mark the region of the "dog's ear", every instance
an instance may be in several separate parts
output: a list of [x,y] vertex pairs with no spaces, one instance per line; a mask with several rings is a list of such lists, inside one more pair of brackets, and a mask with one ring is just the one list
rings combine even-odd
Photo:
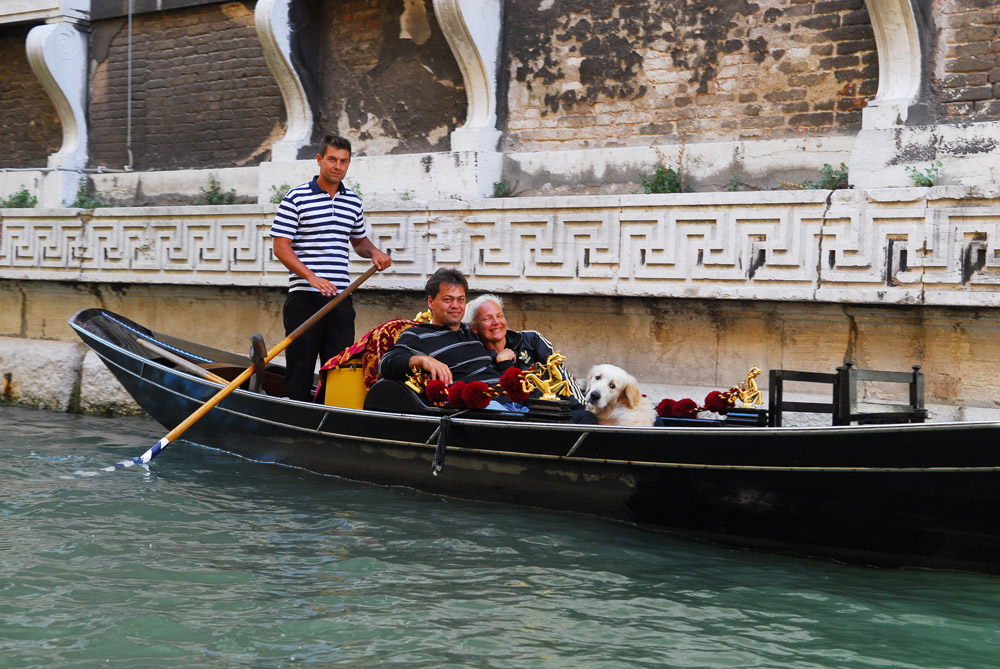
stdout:
[[620,403],[625,405],[629,409],[633,409],[641,403],[641,393],[636,382],[630,378],[620,395],[619,400]]
[[589,370],[586,380],[585,387],[588,391],[592,384],[594,375],[597,368],[598,367],[594,366]]

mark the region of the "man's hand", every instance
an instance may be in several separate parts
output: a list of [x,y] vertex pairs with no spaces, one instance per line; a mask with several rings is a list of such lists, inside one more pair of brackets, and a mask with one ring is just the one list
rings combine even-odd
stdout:
[[392,261],[389,255],[377,249],[373,249],[371,257],[372,262],[378,271],[383,271],[392,265]]
[[371,259],[374,266],[380,271],[387,269],[392,264],[390,256],[377,248],[367,237],[363,238],[351,238],[351,243],[355,251],[359,256]]
[[497,353],[496,360],[498,362],[508,361],[508,360],[512,361],[516,359],[515,353],[511,349],[505,348]]
[[336,286],[327,280],[317,276],[305,266],[291,247],[291,239],[276,236],[273,240],[273,248],[276,258],[288,269],[293,273],[305,279],[309,285],[319,291],[324,297],[331,297],[338,294],[339,290]]
[[331,297],[336,295],[339,293],[339,289],[332,283],[310,272],[310,277],[308,281],[310,285],[318,290],[324,297]]
[[440,379],[447,385],[451,385],[453,381],[451,370],[447,365],[430,356],[424,355],[415,355],[410,357],[408,363],[410,367],[416,367],[422,369],[427,372],[431,379]]

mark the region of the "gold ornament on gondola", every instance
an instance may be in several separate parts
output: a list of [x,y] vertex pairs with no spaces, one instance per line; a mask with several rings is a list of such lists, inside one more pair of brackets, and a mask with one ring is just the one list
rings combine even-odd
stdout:
[[[558,401],[560,396],[571,396],[570,382],[562,376],[559,367],[567,358],[557,351],[548,357],[545,364],[536,364],[524,372],[520,379],[521,389],[527,394],[535,390],[539,391],[543,400]],[[412,368],[407,376],[404,384],[418,394],[426,394],[430,378],[422,369]],[[490,388],[491,392],[496,395],[501,395],[505,392],[500,383]]]
[[755,364],[748,372],[746,379],[743,383],[733,387],[731,391],[742,404],[746,407],[763,405],[762,394],[758,388],[755,379],[762,373],[760,368]]
[[[559,395],[570,396],[571,392],[569,381],[564,379],[558,366],[567,360],[559,351],[555,352],[547,358],[545,365],[535,365],[526,373],[524,380],[542,393],[540,399],[554,401],[559,400]],[[541,374],[545,374],[547,378],[542,378]]]
[[418,394],[420,394],[424,392],[429,379],[426,373],[419,369],[414,367],[410,371],[404,383],[408,387]]

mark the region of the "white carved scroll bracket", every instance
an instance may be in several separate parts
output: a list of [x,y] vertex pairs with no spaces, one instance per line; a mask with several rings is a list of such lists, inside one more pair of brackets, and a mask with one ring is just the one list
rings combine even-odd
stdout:
[[876,43],[879,69],[879,80],[876,95],[862,112],[862,125],[865,130],[881,130],[906,125],[907,121],[921,123],[927,119],[913,118],[925,105],[918,104],[922,82],[922,47],[921,40],[920,19],[911,0],[866,0]]
[[52,169],[80,171],[87,165],[87,134],[86,115],[88,42],[86,33],[66,22],[36,26],[30,30],[26,42],[26,51],[31,69],[52,101],[60,120],[63,132],[63,141],[60,150],[48,157],[48,167]]
[[451,133],[451,151],[497,151],[500,135],[496,127],[496,97],[502,10],[500,0],[433,0],[435,14],[455,57],[463,76],[467,97],[467,115],[465,124]]
[[280,89],[286,110],[287,124],[286,135],[272,146],[272,162],[291,162],[297,159],[299,149],[310,141],[313,127],[313,115],[302,80],[292,64],[291,47],[292,28],[290,20],[290,10],[291,0],[259,0],[254,11],[256,31],[261,42],[266,61]]

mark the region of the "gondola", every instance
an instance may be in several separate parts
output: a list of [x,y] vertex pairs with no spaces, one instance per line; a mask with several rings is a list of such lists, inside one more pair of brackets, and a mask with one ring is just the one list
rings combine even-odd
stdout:
[[[796,554],[868,566],[934,568],[1000,573],[1000,422],[845,425],[814,427],[771,427],[740,421],[678,421],[665,426],[629,428],[561,422],[550,417],[485,411],[457,414],[427,405],[401,383],[381,380],[370,391],[361,410],[295,401],[282,397],[283,368],[271,363],[262,371],[257,388],[236,389],[185,432],[183,439],[261,462],[292,466],[316,473],[460,498],[588,514],[735,547]],[[167,429],[174,428],[219,390],[219,384],[187,370],[193,364],[233,380],[226,370],[245,370],[249,358],[158,333],[104,309],[83,309],[69,323],[143,409]],[[156,350],[182,358],[188,365],[177,365]],[[431,471],[436,455],[444,461],[440,472]]]

